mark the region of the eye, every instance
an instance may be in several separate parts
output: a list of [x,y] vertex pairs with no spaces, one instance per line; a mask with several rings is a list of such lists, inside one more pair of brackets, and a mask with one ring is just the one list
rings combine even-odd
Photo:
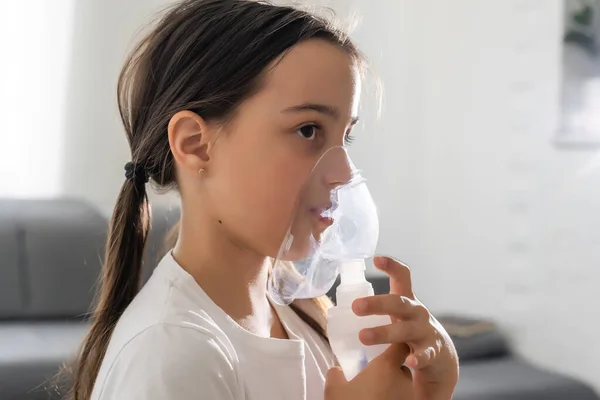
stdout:
[[346,146],[350,146],[353,142],[355,138],[354,137],[349,130],[344,136],[344,143]]
[[314,140],[317,136],[318,131],[320,127],[314,124],[311,124],[303,126],[295,131],[297,133],[304,138],[308,140]]

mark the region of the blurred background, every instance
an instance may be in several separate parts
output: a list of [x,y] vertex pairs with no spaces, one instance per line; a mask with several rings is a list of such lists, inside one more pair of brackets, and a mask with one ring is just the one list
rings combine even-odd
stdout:
[[[411,265],[416,293],[434,314],[492,321],[505,342],[511,357],[524,363],[470,376],[476,392],[457,399],[594,399],[591,389],[600,393],[600,157],[600,65],[598,61],[599,1],[527,0],[484,1],[480,0],[307,0],[299,4],[333,9],[340,20],[351,27],[353,38],[369,59],[373,73],[366,82],[359,125],[350,151],[356,164],[363,169],[380,212],[381,228],[379,250]],[[0,252],[0,399],[26,399],[8,386],[17,378],[14,371],[37,357],[34,351],[23,357],[14,337],[27,337],[38,346],[53,347],[39,331],[15,331],[14,326],[34,317],[47,320],[42,311],[19,313],[16,309],[54,301],[34,292],[32,284],[19,295],[15,288],[33,270],[7,272],[9,227],[23,204],[29,204],[28,221],[46,206],[31,199],[78,198],[107,219],[124,178],[123,165],[131,158],[116,107],[116,81],[121,66],[142,27],[169,2],[162,0],[50,0],[4,1],[0,1],[0,118],[0,168],[5,175],[0,190]],[[525,385],[548,386],[544,394],[503,392],[529,373]],[[169,208],[178,201],[174,195],[153,196],[153,206]],[[478,360],[473,374],[482,373],[490,363]],[[375,83],[379,80],[383,89],[380,106]],[[12,306],[7,299],[12,292],[17,298]],[[568,389],[551,386],[563,381]],[[69,203],[67,214],[77,207]]]

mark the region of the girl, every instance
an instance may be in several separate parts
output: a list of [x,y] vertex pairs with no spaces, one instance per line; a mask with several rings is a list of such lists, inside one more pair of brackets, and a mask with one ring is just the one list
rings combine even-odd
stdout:
[[[76,400],[151,399],[312,399],[450,399],[458,374],[456,354],[447,334],[411,292],[408,268],[388,258],[376,258],[376,265],[390,275],[392,294],[357,300],[353,308],[358,315],[388,314],[394,322],[390,325],[360,332],[364,344],[391,343],[390,348],[348,383],[334,361],[323,327],[323,312],[329,305],[326,299],[298,300],[288,307],[275,305],[266,294],[270,257],[274,257],[300,189],[321,154],[328,149],[349,142],[358,107],[363,59],[348,37],[323,20],[304,11],[247,0],[189,0],[173,6],[128,57],[118,84],[119,107],[132,155],[111,221],[100,296],[89,334],[83,344],[76,369],[71,397]],[[148,180],[159,189],[176,189],[180,193],[182,214],[176,246],[164,257],[143,289],[138,293],[142,255],[149,225],[149,213],[145,185]],[[403,363],[414,370],[412,376]]]

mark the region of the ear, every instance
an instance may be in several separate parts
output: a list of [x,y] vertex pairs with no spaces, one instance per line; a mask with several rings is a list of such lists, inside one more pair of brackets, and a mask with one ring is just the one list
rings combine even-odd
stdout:
[[176,113],[171,119],[168,126],[168,136],[170,148],[179,171],[182,172],[186,171],[196,176],[201,168],[206,168],[210,159],[209,154],[213,142],[212,137],[214,134],[204,119],[197,114],[191,111],[185,110]]

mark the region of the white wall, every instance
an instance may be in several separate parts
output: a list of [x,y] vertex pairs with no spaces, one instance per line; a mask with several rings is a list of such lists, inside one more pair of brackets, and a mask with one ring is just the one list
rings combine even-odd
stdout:
[[[596,295],[600,277],[600,153],[596,151],[564,151],[553,146],[560,90],[560,38],[562,13],[560,0],[529,1],[523,0],[484,2],[479,0],[353,1],[351,6],[345,1],[338,2],[363,15],[363,23],[354,35],[381,75],[386,89],[386,108],[375,139],[367,139],[369,147],[354,150],[366,165],[384,221],[380,248],[411,263],[419,296],[434,310],[494,317],[507,332],[517,353],[536,364],[583,379],[600,390],[600,345],[596,339],[600,326],[600,302]],[[366,124],[370,129],[377,125],[370,119]]]
[[[464,313],[494,317],[508,333],[518,353],[537,364],[584,379],[600,390],[600,347],[591,335],[600,330],[600,302],[593,294],[600,280],[600,169],[587,168],[597,157],[596,153],[557,150],[552,144],[559,93],[559,51],[560,13],[559,0],[530,1],[520,0],[485,2],[478,0],[320,0],[319,4],[330,4],[344,17],[356,10],[362,22],[353,34],[384,84],[385,98],[382,119],[376,119],[376,101],[372,94],[365,93],[361,122],[352,154],[367,175],[382,216],[381,252],[397,256],[412,265],[418,294],[434,311]],[[116,78],[133,33],[164,0],[106,1],[77,1],[76,23],[65,147],[63,193],[86,196],[105,209],[111,208],[123,179],[123,164],[130,158],[115,106]],[[111,21],[111,29],[106,29],[105,21]]]
[[[557,108],[559,101],[561,14],[560,1],[528,2],[485,2],[465,0],[449,4],[431,23],[437,30],[426,37],[428,53],[424,61],[427,70],[424,111],[427,157],[425,175],[426,182],[424,225],[426,242],[434,251],[423,254],[424,276],[437,275],[437,284],[424,285],[423,291],[437,308],[495,316],[509,332],[518,352],[540,365],[580,377],[600,388],[600,346],[594,338],[600,327],[600,302],[595,295],[600,277],[600,169],[587,168],[598,158],[598,152],[567,152],[553,147],[551,140],[558,125]],[[438,7],[444,7],[443,1],[431,1]]]
[[108,213],[112,211],[116,197],[124,180],[124,164],[130,160],[129,149],[123,128],[119,118],[116,100],[116,90],[118,75],[128,52],[141,31],[155,13],[170,3],[165,0],[133,0],[129,1],[111,0],[83,0],[76,2],[73,42],[69,81],[67,115],[64,142],[64,162],[62,166],[61,190],[63,194],[78,196],[90,199]]

